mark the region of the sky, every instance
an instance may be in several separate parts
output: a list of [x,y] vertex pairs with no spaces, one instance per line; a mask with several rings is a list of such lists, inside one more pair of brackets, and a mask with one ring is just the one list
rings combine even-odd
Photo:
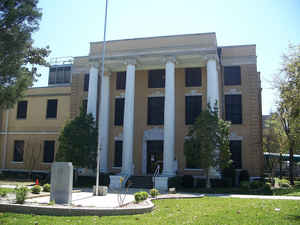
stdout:
[[[196,33],[216,32],[218,46],[256,44],[258,70],[261,74],[262,88],[262,108],[263,114],[269,114],[275,107],[277,93],[272,87],[271,82],[274,76],[279,71],[282,54],[287,51],[289,43],[300,44],[300,0],[171,0],[108,0],[107,40],[111,40],[170,35]],[[49,58],[71,56],[83,56],[88,55],[90,42],[103,40],[105,0],[40,0],[38,6],[42,11],[43,15],[40,25],[40,29],[33,36],[35,47],[44,47],[49,44],[51,51]],[[48,68],[39,68],[42,75],[34,86],[47,86],[48,80]]]

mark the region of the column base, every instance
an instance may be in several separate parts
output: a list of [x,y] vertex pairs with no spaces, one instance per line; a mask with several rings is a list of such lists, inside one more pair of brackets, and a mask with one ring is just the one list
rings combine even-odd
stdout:
[[169,177],[162,176],[160,177],[155,177],[154,182],[156,190],[157,189],[161,191],[167,191],[168,189],[168,181]]
[[119,189],[123,187],[124,185],[125,187],[124,180],[124,176],[120,175],[111,175],[110,178],[110,183],[109,187],[112,188]]

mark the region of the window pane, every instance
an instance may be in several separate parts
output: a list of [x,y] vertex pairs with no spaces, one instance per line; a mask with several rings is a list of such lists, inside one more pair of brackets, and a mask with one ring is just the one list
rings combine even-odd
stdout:
[[49,80],[48,83],[51,84],[55,84],[56,69],[57,68],[50,68],[49,76]]
[[121,126],[123,125],[124,111],[124,98],[119,98],[115,99],[115,125],[117,126]]
[[65,67],[64,70],[64,83],[70,83],[71,71],[71,67]]
[[55,145],[55,141],[44,141],[44,154],[43,161],[46,162],[53,162],[54,160],[54,155]]
[[241,95],[225,95],[225,117],[227,121],[231,121],[233,125],[234,124],[241,124],[242,122],[242,102]]
[[241,169],[242,167],[242,159],[241,154],[242,150],[241,148],[242,144],[241,146],[241,141],[230,141],[230,148],[231,154],[231,158],[233,161],[233,165],[235,169]]
[[20,101],[18,102],[17,111],[17,119],[26,119],[27,115],[27,101]]
[[85,74],[84,77],[84,91],[88,91],[89,85],[89,74]]
[[164,88],[165,86],[165,70],[150,70],[148,74],[148,88]]
[[52,100],[48,100],[47,105],[47,113],[46,118],[56,118],[57,116],[57,99],[50,99]]
[[87,104],[88,100],[86,99],[82,101],[82,105],[84,113],[86,114],[87,110]]
[[116,167],[121,167],[122,165],[122,148],[123,142],[121,141],[115,141],[115,150],[114,165]]
[[186,125],[194,124],[194,123],[196,119],[200,114],[202,110],[202,96],[186,96]]
[[149,97],[148,100],[148,125],[163,125],[164,123],[164,97]]
[[64,68],[62,67],[58,68],[57,67],[56,80],[56,84],[59,84],[64,83]]
[[190,87],[201,86],[202,84],[202,79],[201,68],[186,68],[185,71],[185,79],[186,87]]
[[224,67],[224,85],[241,85],[241,75],[240,66],[231,66],[227,67]]
[[22,140],[16,140],[14,143],[14,154],[13,161],[18,162],[23,162],[24,148],[24,141]]
[[117,72],[116,88],[118,90],[125,89],[126,85],[126,72]]

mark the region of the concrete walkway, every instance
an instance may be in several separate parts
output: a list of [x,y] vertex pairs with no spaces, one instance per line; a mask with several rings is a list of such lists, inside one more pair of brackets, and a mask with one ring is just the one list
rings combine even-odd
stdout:
[[[93,193],[89,192],[81,192],[77,193],[72,193],[72,206],[82,207],[86,207],[107,208],[114,208],[119,207],[118,196],[118,194],[113,194],[109,193],[105,196],[94,196]],[[39,197],[31,199],[27,199],[25,203],[33,203],[44,204],[44,205],[48,204],[50,200],[50,196],[45,196],[47,197]],[[123,204],[127,204],[134,201],[134,196],[131,194],[127,194],[125,197],[123,194],[124,200]]]

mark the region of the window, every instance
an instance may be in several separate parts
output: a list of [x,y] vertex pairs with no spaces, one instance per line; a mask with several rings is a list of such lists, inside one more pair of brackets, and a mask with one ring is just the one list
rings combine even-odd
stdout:
[[149,97],[148,100],[148,125],[163,125],[164,123],[164,97]]
[[57,99],[49,99],[47,103],[47,111],[46,118],[56,118],[57,116]]
[[197,117],[198,117],[202,110],[202,96],[186,96],[186,125],[189,125],[194,124],[195,121]]
[[24,141],[22,140],[15,140],[14,145],[14,152],[13,161],[18,162],[23,162],[24,148]]
[[85,74],[84,77],[84,91],[88,91],[89,87],[89,74]]
[[115,141],[115,149],[114,164],[115,167],[121,167],[122,165],[122,154],[123,142],[121,141]]
[[116,88],[118,90],[124,90],[126,86],[126,72],[117,72]]
[[201,68],[186,68],[185,71],[185,81],[186,87],[194,87],[201,86],[202,84],[202,77]]
[[27,115],[27,101],[20,101],[18,102],[17,111],[17,119],[26,119]]
[[121,126],[123,125],[124,113],[124,98],[116,98],[115,101],[115,125],[117,126]]
[[86,99],[85,98],[82,102],[82,104],[83,110],[86,115],[87,112],[87,108],[88,100]]
[[240,169],[242,168],[241,151],[242,153],[241,149],[242,143],[241,141],[230,141],[231,160],[233,160],[233,165],[235,169]]
[[231,121],[232,124],[241,124],[242,122],[242,102],[241,95],[225,95],[225,117],[227,121]]
[[44,141],[44,151],[43,162],[50,163],[54,161],[54,157],[55,145],[55,141]]
[[224,67],[224,85],[241,85],[241,73],[240,66],[227,66],[229,67]]
[[165,70],[150,70],[148,73],[148,88],[164,88],[165,86]]
[[48,84],[65,84],[70,83],[71,73],[71,66],[69,65],[65,65],[63,66],[55,66],[50,68],[49,73],[49,77]]

